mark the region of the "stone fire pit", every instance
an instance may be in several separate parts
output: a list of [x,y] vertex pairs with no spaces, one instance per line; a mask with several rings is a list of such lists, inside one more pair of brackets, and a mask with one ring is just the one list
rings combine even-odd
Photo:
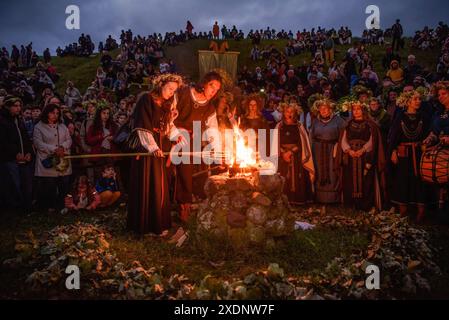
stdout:
[[231,177],[227,174],[218,175],[209,177],[205,185],[205,192],[208,198],[200,204],[197,219],[199,233],[209,232],[218,236],[228,238],[234,247],[240,247],[248,244],[255,245],[273,245],[275,238],[286,236],[294,230],[294,219],[291,215],[287,197],[282,192],[285,179],[278,174],[270,175],[261,175],[257,172],[243,176]]

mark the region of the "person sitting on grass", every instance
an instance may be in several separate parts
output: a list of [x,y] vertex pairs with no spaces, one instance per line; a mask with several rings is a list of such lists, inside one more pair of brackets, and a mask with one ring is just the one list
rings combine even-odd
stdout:
[[103,166],[102,172],[102,176],[97,182],[95,188],[99,195],[101,202],[99,206],[101,208],[112,206],[120,198],[121,194],[116,179],[116,173],[113,164],[107,164]]
[[100,203],[100,198],[94,187],[91,184],[86,176],[82,175],[76,179],[73,188],[72,193],[67,195],[65,198],[65,208],[62,213],[66,213],[70,211],[75,211],[84,210],[91,211],[95,210]]
[[386,76],[390,77],[394,84],[397,85],[402,83],[404,79],[404,72],[402,68],[400,66],[398,61],[397,60],[393,60],[390,65],[390,68],[387,73]]

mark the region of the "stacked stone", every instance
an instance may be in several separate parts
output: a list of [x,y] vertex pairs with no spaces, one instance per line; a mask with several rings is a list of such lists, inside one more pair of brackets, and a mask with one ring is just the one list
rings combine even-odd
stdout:
[[290,210],[287,197],[283,193],[284,179],[279,174],[271,175],[259,175],[256,171],[253,175],[245,176],[230,177],[226,174],[209,177],[205,185],[206,200],[200,204],[198,215],[198,233],[208,232],[221,237],[227,237],[234,247],[240,247],[248,245],[273,245],[276,238],[286,236],[294,230],[294,219]]

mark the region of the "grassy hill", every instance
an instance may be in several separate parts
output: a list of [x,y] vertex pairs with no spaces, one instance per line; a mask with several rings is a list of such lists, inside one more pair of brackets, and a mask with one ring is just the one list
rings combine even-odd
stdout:
[[[51,64],[56,67],[57,71],[61,76],[56,85],[58,93],[63,94],[65,90],[67,81],[71,80],[81,90],[82,95],[95,78],[97,69],[100,65],[101,54],[96,54],[89,57],[76,57],[72,56],[60,57],[52,57]],[[118,50],[112,51],[112,56],[114,57],[118,54]]]
[[[89,57],[54,57],[51,61],[61,75],[61,79],[57,82],[57,89],[61,94],[65,89],[65,85],[68,80],[72,80],[81,91],[83,93],[95,78],[96,70],[100,63],[100,54]],[[198,62],[198,50],[206,50],[209,45],[209,40],[192,40],[177,46],[172,46],[164,48],[167,57],[174,60],[179,72],[193,80],[197,80],[199,75]],[[252,70],[257,66],[264,66],[266,61],[252,61],[250,57],[250,53],[252,46],[250,40],[234,41],[230,39],[229,43],[231,51],[240,51],[238,66],[239,70],[245,65]],[[417,58],[418,63],[429,70],[435,70],[439,50],[435,49],[428,51],[423,51],[409,48],[410,41],[406,41],[406,48],[400,53],[404,64],[409,54],[414,54]],[[373,59],[375,69],[381,77],[385,74],[382,65],[382,58],[385,53],[385,47],[379,46],[372,46],[367,48]],[[310,52],[305,52],[297,56],[289,57],[289,63],[296,66],[302,64],[304,61],[308,63],[312,59]],[[278,49],[283,50],[288,40],[263,40],[262,45],[274,44]],[[341,61],[345,53],[350,46],[346,45],[342,46],[338,45],[336,49],[336,57],[337,61]],[[118,55],[118,50],[113,52],[113,56]]]
[[[184,43],[179,46],[166,48],[166,53],[167,57],[173,59],[177,65],[180,72],[189,75],[195,80],[198,76],[198,50],[207,50],[209,44],[209,40],[195,40]],[[255,61],[251,60],[250,54],[252,46],[251,41],[247,40],[239,41],[229,41],[230,51],[236,51],[240,52],[238,63],[239,70],[245,65],[252,70],[257,66],[263,66],[267,63],[264,61]],[[401,53],[402,63],[406,62],[408,54],[413,54],[417,57],[417,61],[424,67],[430,70],[435,70],[439,51],[440,50],[436,49],[429,51],[423,51],[414,49],[410,49],[410,39],[406,43],[406,48]],[[382,77],[385,73],[382,66],[382,59],[385,53],[385,47],[379,46],[371,46],[367,48],[374,62],[375,71]],[[288,58],[290,64],[297,66],[305,62],[309,63],[312,58],[310,52],[304,52],[299,55],[293,56]],[[283,52],[287,40],[265,40],[261,43],[264,46],[273,44],[277,48]],[[346,52],[350,47],[350,45],[338,45],[336,48],[336,53],[335,57],[338,62],[342,60]]]

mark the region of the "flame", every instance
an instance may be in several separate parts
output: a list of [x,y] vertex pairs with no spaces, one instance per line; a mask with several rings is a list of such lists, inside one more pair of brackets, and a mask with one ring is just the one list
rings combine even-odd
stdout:
[[235,143],[236,145],[235,154],[232,159],[231,164],[237,164],[240,168],[244,168],[253,167],[257,165],[256,155],[253,149],[247,146],[244,137],[241,132],[238,125],[234,125],[233,129],[234,131]]
[[253,174],[253,173],[246,170],[239,170],[242,169],[249,169],[251,170],[256,169],[260,173],[267,175],[271,175],[277,173],[277,166],[269,160],[259,159],[258,153],[253,150],[246,142],[245,136],[240,128],[240,117],[237,122],[233,126],[233,145],[232,150],[228,150],[226,153],[226,157],[229,162],[227,162],[231,167],[238,170],[237,172],[233,171],[233,174],[239,176],[245,176]]

